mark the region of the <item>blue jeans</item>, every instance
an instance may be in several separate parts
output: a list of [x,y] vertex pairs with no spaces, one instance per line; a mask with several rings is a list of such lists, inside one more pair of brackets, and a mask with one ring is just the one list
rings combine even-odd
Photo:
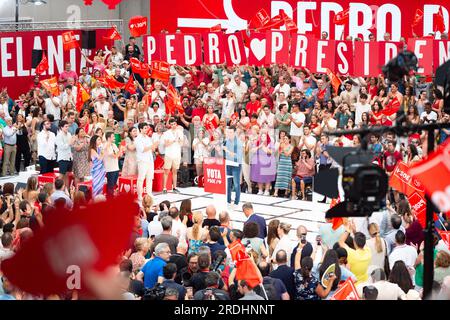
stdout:
[[227,183],[227,203],[231,203],[232,184],[232,180],[233,180],[235,192],[236,192],[236,195],[234,203],[238,205],[240,201],[240,192],[241,194],[240,185],[240,179],[242,167],[242,165],[237,166],[239,167],[231,166],[226,166],[226,172],[227,176],[233,176],[228,178]]
[[114,196],[114,191],[118,181],[119,175],[119,171],[115,171],[113,172],[108,172],[106,173],[107,183],[107,196],[110,197]]

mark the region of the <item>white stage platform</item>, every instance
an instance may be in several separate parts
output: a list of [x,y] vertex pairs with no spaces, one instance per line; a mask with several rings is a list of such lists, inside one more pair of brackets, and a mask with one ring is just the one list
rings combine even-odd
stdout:
[[[252,203],[256,213],[265,218],[268,224],[271,220],[276,219],[291,224],[292,228],[290,236],[293,241],[297,241],[296,234],[296,228],[300,225],[305,226],[308,230],[307,239],[312,242],[315,241],[319,226],[325,222],[325,213],[329,208],[329,204],[324,204],[316,202],[293,200],[285,198],[280,198],[242,193],[240,203],[236,210],[229,212],[233,222],[233,227],[238,228],[242,230],[243,224],[246,220],[246,218],[242,211],[242,204],[248,201]],[[189,188],[179,188],[180,194],[169,193],[165,194],[158,193],[153,195],[156,204],[166,199],[179,208],[182,200],[191,199],[192,203],[192,209],[204,212],[206,207],[211,204],[215,204],[219,211],[221,210],[218,204],[217,197],[212,194],[204,192],[203,188],[191,187]],[[26,183],[29,176],[38,173],[34,171],[21,172],[18,176],[0,178],[0,186],[7,182],[18,183]],[[320,199],[322,196],[314,196],[313,199]]]

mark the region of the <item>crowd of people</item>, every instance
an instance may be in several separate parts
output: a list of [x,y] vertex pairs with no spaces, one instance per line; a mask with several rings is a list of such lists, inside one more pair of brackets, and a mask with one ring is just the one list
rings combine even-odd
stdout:
[[[307,300],[330,299],[340,283],[351,277],[355,281],[361,298],[396,299],[419,299],[423,282],[423,231],[405,196],[394,191],[387,195],[387,208],[367,220],[350,219],[335,230],[330,220],[320,227],[318,238],[312,244],[306,240],[308,230],[301,225],[297,230],[298,241],[294,243],[289,238],[290,225],[273,219],[267,227],[264,219],[253,212],[252,204],[244,204],[243,210],[248,219],[242,230],[233,229],[229,212],[217,213],[213,205],[206,209],[206,220],[200,212],[192,212],[188,199],[178,209],[168,201],[153,205],[152,190],[156,158],[163,159],[163,193],[167,193],[167,180],[172,179],[172,192],[179,193],[178,185],[191,185],[194,177],[202,178],[204,158],[225,158],[227,165],[229,210],[235,209],[240,203],[240,191],[261,195],[309,200],[315,173],[337,166],[326,150],[330,146],[360,146],[365,138],[375,162],[390,175],[400,161],[410,164],[420,161],[426,154],[427,132],[403,137],[391,132],[366,137],[350,134],[338,137],[326,133],[340,130],[394,125],[398,120],[409,124],[430,123],[449,123],[450,115],[444,112],[444,96],[424,76],[407,76],[395,83],[381,76],[368,78],[341,76],[342,84],[336,93],[327,75],[281,65],[263,67],[219,65],[191,67],[171,66],[170,84],[153,79],[144,79],[130,68],[130,58],[143,58],[135,38],[131,38],[123,54],[114,46],[108,54],[99,49],[79,75],[68,62],[59,77],[60,95],[55,95],[42,87],[39,75],[17,101],[9,97],[6,87],[0,94],[0,119],[2,150],[2,176],[12,176],[33,164],[43,175],[59,167],[59,178],[39,189],[35,176],[29,179],[25,190],[15,191],[14,185],[4,184],[2,189],[0,261],[9,258],[36,228],[45,227],[46,212],[65,207],[70,209],[84,207],[89,199],[101,202],[105,183],[107,198],[116,195],[119,176],[137,176],[137,193],[142,215],[135,242],[119,267],[127,285],[123,289],[125,298],[204,299],[286,299]],[[254,288],[245,280],[235,280],[236,269],[230,256],[228,245],[237,241],[244,243],[256,264],[263,285]],[[435,297],[450,298],[450,249],[436,236],[435,251]],[[136,95],[119,88],[110,89],[102,79],[107,75],[124,84],[135,78]],[[170,112],[166,107],[170,85],[179,92],[182,108]],[[3,278],[4,297],[13,298],[20,294]],[[78,189],[78,183],[92,180],[92,191],[89,197]],[[448,138],[449,130],[437,130],[436,144],[442,143]],[[89,99],[80,105],[78,83],[89,93]],[[437,228],[448,227],[448,216],[440,213]],[[323,280],[326,268],[335,263],[335,274]],[[404,119],[396,119],[399,107],[407,110]],[[145,180],[147,195],[143,194]],[[232,190],[236,195],[233,203]]]

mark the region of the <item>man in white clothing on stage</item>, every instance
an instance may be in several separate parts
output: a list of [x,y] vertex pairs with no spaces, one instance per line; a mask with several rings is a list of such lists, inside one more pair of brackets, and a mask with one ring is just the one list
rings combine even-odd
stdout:
[[139,135],[135,138],[136,155],[138,167],[138,174],[137,187],[138,199],[140,203],[142,199],[144,179],[146,180],[146,184],[147,194],[152,195],[152,187],[154,175],[154,164],[153,153],[157,146],[157,144],[146,134],[149,130],[149,125],[146,123],[140,123],[138,127],[139,131]]

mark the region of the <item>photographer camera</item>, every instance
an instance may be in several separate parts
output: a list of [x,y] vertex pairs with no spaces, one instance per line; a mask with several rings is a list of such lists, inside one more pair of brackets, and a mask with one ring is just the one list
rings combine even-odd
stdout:
[[220,276],[217,272],[209,272],[205,278],[206,289],[203,289],[196,292],[194,296],[194,300],[230,300],[227,292],[223,290],[218,289],[219,286]]

